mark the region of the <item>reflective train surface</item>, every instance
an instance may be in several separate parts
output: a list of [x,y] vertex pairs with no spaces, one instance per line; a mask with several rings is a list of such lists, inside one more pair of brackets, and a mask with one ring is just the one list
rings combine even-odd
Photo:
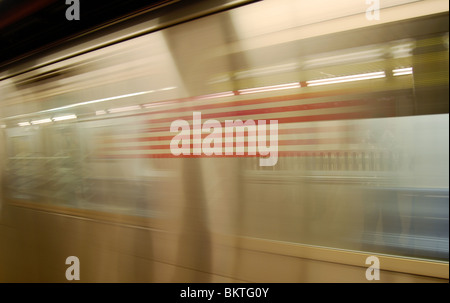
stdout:
[[412,1],[382,1],[378,18],[368,13],[365,1],[320,1],[268,0],[176,22],[177,12],[164,18],[141,21],[122,29],[51,50],[0,71],[0,282],[66,282],[66,257],[75,255],[80,261],[80,282],[368,282],[366,258],[373,256],[380,258],[380,282],[448,282],[449,240],[449,203],[448,2],[436,0]]

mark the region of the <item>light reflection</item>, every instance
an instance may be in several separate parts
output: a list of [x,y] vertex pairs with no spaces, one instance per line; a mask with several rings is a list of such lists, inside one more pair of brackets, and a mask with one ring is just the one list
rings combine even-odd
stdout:
[[314,80],[306,81],[308,87],[309,86],[316,86],[333,84],[340,83],[351,82],[365,80],[381,78],[385,78],[385,72],[383,71],[379,71],[381,72],[376,72],[360,74],[346,76],[329,78]]
[[108,112],[111,113],[117,113],[121,112],[132,111],[141,109],[142,108],[138,105],[133,105],[135,106],[131,106],[116,108],[108,109]]
[[78,117],[74,114],[69,115],[55,117],[54,116],[53,121],[61,121],[73,119],[75,119]]
[[412,67],[407,67],[409,68],[405,68],[395,69],[393,71],[393,76],[409,75],[413,73],[413,71]]
[[264,92],[289,89],[298,88],[302,87],[301,86],[300,82],[296,82],[292,83],[282,84],[269,86],[259,87],[244,89],[238,90],[239,94],[247,94]]
[[31,124],[35,125],[40,124],[49,123],[53,121],[49,118],[44,118],[46,119],[35,120],[31,121]]

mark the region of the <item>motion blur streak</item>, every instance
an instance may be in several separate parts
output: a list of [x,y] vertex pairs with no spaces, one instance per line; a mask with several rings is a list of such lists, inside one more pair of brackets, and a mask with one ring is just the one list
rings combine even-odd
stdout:
[[[448,282],[449,228],[448,1],[435,0],[413,1],[381,0],[380,20],[366,20],[366,1],[266,0],[136,36],[118,31],[111,46],[94,48],[103,37],[79,37],[80,45],[59,49],[0,72],[0,206],[0,281],[65,282],[66,258],[75,255],[80,261],[82,282],[365,282],[366,258],[371,255],[379,256],[381,267],[380,282]],[[278,121],[278,162],[273,166],[259,166],[260,156],[249,153],[257,140],[243,130],[245,152],[206,156],[191,151],[211,133],[204,131],[189,143],[189,152],[174,157],[169,146],[176,133],[169,132],[171,123],[179,119],[191,124],[194,111],[201,113],[202,124],[213,118],[222,129],[228,120]],[[144,22],[167,22],[168,17]]]

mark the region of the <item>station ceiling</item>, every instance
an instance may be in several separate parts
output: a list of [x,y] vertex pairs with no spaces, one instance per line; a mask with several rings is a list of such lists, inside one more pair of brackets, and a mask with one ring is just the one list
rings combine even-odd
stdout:
[[40,49],[50,47],[84,33],[90,32],[132,15],[161,8],[184,0],[135,0],[131,1],[123,0],[98,0],[92,1],[78,0],[80,16],[80,20],[67,20],[66,11],[72,8],[76,1],[54,0],[0,0],[0,64],[25,57]]

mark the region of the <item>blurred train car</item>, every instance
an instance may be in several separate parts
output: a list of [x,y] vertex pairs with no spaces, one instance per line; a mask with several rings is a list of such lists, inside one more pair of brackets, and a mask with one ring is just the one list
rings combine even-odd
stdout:
[[[258,2],[197,18],[180,19],[178,10],[159,19],[143,20],[113,32],[89,35],[19,63],[0,72],[0,166],[1,170],[0,281],[64,282],[67,256],[79,257],[82,282],[366,282],[367,257],[373,255],[380,259],[380,282],[448,282],[449,239],[448,42],[448,2],[435,0],[419,1],[382,1],[378,20],[370,18],[365,1],[277,1]],[[257,138],[245,132],[245,153],[227,155],[220,149],[212,155],[194,154],[195,147],[210,133],[207,128],[180,154],[175,156],[170,144],[179,131],[171,131],[171,122],[182,119],[192,126],[194,113],[201,113],[201,123],[214,118],[222,128],[226,120],[278,121],[275,165],[261,166],[261,156],[249,153]],[[222,144],[222,132],[216,142]]]

